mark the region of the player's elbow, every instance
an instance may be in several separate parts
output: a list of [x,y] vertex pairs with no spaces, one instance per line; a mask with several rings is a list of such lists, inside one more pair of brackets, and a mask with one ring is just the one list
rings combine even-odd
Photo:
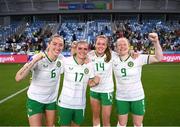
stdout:
[[23,79],[18,75],[16,75],[15,78],[16,82],[19,82]]
[[160,61],[164,60],[163,59],[163,54],[160,58]]
[[19,82],[21,80],[19,78],[15,77],[16,82]]
[[163,59],[163,54],[157,57],[156,58],[158,62],[162,61]]

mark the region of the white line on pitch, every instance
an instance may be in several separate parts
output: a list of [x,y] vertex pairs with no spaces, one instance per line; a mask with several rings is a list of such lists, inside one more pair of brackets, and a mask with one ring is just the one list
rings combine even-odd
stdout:
[[29,86],[25,88],[19,91],[18,91],[15,93],[1,100],[0,99],[0,104],[8,100],[21,93],[28,89]]

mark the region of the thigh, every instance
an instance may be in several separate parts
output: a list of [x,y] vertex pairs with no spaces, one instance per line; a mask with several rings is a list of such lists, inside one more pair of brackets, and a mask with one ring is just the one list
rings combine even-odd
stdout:
[[45,104],[43,104],[34,100],[32,100],[28,98],[27,101],[26,108],[27,106],[27,113],[28,117],[32,117],[30,116],[41,113],[44,113],[45,109],[44,110]]
[[32,126],[42,126],[42,122],[43,114],[41,113],[37,113],[39,114],[35,114],[31,116],[28,118],[29,122],[29,125]]
[[56,102],[51,103],[45,105],[45,110],[56,110]]
[[56,110],[46,110],[45,113],[46,122],[46,126],[53,126],[55,122],[55,120],[56,116],[55,118]]
[[144,116],[142,115],[133,115],[135,114],[132,115],[133,121],[134,126],[138,126],[142,127],[143,120]]
[[100,101],[91,97],[90,99],[91,107],[93,113],[93,117],[99,117],[101,105],[100,106]]
[[54,102],[52,103],[46,104],[45,107],[45,112],[46,122],[46,126],[53,126],[55,121],[55,117],[56,107],[56,102]]
[[82,109],[74,109],[73,122],[78,125],[81,125],[84,119],[84,111],[86,110]]
[[90,91],[90,96],[92,99],[96,99],[96,100],[100,101],[100,94],[98,92]]
[[100,94],[96,92],[92,91],[90,91],[90,96],[91,108],[93,113],[93,117],[97,117],[95,118],[99,117],[100,111],[100,107],[101,109],[100,105],[101,107],[100,102],[101,104],[100,99]]
[[59,107],[57,107],[58,111],[58,122],[60,126],[70,126],[71,124],[71,123],[73,116],[73,110],[71,109],[66,108],[62,107],[57,106]]
[[100,93],[101,100],[101,104],[105,106],[108,105],[112,105],[113,99],[113,92],[108,92],[110,93]]
[[117,112],[118,115],[124,115],[129,113],[130,109],[130,103],[127,101],[116,100],[116,104]]
[[111,105],[102,105],[102,120],[103,126],[110,126],[110,119],[112,107]]
[[110,117],[111,113],[112,107],[111,105],[103,105],[102,108],[102,117]]
[[143,100],[133,101],[131,103],[131,113],[135,115],[144,115],[145,113],[145,107],[144,98]]

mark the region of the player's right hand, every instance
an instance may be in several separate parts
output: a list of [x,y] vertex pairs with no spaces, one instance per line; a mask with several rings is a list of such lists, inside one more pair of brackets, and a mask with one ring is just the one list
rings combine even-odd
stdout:
[[36,62],[44,58],[45,58],[45,54],[43,52],[39,52],[41,53],[38,53],[34,59]]

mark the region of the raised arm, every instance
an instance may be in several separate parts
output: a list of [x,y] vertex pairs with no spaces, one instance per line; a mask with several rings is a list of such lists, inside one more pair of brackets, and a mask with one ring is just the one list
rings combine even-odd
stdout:
[[159,40],[157,33],[149,33],[148,39],[149,37],[149,39],[153,44],[155,48],[155,55],[150,55],[149,62],[149,63],[160,62],[163,58],[163,54],[162,49],[160,45]]
[[16,73],[15,80],[18,82],[22,80],[27,76],[34,65],[34,64],[40,60],[44,57],[45,57],[45,54],[43,53],[38,53],[40,54],[36,54],[38,55],[31,61],[27,63]]

